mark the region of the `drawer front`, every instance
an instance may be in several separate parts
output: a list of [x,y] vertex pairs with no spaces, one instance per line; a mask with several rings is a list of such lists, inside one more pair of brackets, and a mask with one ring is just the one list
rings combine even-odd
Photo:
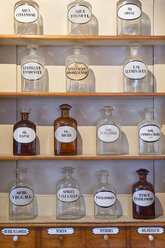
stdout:
[[[141,247],[150,248],[154,248],[152,247],[160,248],[164,248],[165,246],[165,233],[159,234],[152,234],[154,233],[150,230],[155,230],[148,227],[143,227],[143,230],[148,230],[150,231],[145,234],[139,234],[138,232],[138,228],[140,227],[132,227],[131,230],[131,248],[143,248]],[[160,227],[159,225],[159,227],[155,227],[155,229],[161,228]]]
[[[116,234],[108,234],[108,231],[106,235],[106,231],[107,231],[106,229],[104,234],[95,234],[93,233],[93,229],[91,228],[87,230],[86,231],[86,248],[126,248],[126,229],[122,227],[117,229],[120,231]],[[102,230],[103,232],[103,229]]]
[[[6,235],[2,234],[2,230],[4,230],[4,228],[1,228],[0,237],[0,248],[15,248],[13,247],[22,248],[35,248],[35,237],[36,239],[35,230],[33,229],[28,229],[30,233],[25,236],[26,235],[16,235],[18,234],[12,235]],[[9,227],[9,233],[11,229]]]
[[[81,234],[81,230],[75,228],[74,231],[74,233],[70,234],[63,234],[62,232],[60,233],[52,234],[48,234],[48,229],[42,229],[41,234],[41,248],[76,248],[80,248],[82,247],[81,242],[82,244]],[[57,228],[56,228],[54,229],[59,229]]]

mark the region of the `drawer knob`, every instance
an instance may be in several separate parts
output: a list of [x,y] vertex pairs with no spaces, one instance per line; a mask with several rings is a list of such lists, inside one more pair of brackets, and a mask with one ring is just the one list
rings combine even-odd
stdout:
[[149,241],[153,241],[154,239],[155,238],[151,235],[148,236]]
[[104,235],[104,240],[107,241],[108,239],[108,235]]
[[63,237],[61,236],[59,236],[59,240],[62,241],[63,239]]
[[18,236],[14,236],[13,239],[14,242],[17,242],[18,240]]

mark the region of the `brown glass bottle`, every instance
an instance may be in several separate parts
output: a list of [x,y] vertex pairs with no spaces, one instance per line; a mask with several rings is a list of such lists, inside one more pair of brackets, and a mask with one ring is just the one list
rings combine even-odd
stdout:
[[54,125],[54,151],[55,155],[77,155],[77,121],[69,116],[69,110],[73,107],[67,104],[63,104],[59,106],[59,107],[61,111],[61,117],[55,120]]
[[138,219],[154,219],[155,217],[155,197],[153,185],[145,180],[147,179],[147,175],[149,172],[148,170],[144,169],[140,169],[135,172],[139,175],[139,182],[135,183],[132,188],[132,194],[133,212],[133,218]]
[[25,110],[21,111],[21,120],[14,125],[13,130],[13,154],[16,155],[36,155],[36,125],[30,121],[28,120],[30,111],[30,109],[23,109]]

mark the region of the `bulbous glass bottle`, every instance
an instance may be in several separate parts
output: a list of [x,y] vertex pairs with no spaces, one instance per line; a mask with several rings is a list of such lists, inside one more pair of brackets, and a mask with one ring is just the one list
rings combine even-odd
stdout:
[[14,34],[21,34],[36,35],[43,34],[41,30],[43,29],[43,22],[41,16],[40,18],[39,6],[35,1],[31,0],[21,0],[16,3],[14,7]]
[[30,108],[26,108],[21,111],[21,120],[14,125],[13,130],[13,154],[16,155],[36,155],[36,126],[33,122],[29,121]]
[[117,4],[117,35],[141,35],[142,29],[142,6],[140,1],[138,0],[119,0]]
[[114,107],[110,106],[104,106],[103,108],[104,112],[104,116],[98,121],[96,129],[96,149],[97,155],[111,155],[120,154],[121,152],[121,133],[120,124],[118,120],[112,115],[112,111],[114,110]]
[[154,112],[153,108],[145,108],[145,119],[140,122],[139,122],[138,126],[139,144],[139,154],[142,155],[152,155],[150,154],[156,155],[160,155],[161,153],[161,127],[159,123],[155,120],[153,118],[153,112]]
[[98,184],[93,188],[94,198],[94,216],[95,218],[108,219],[113,219],[117,217],[116,206],[116,192],[112,185],[108,183],[108,179],[109,173],[107,170],[101,170],[97,172],[98,180]]
[[72,173],[74,172],[74,168],[72,167],[64,167],[62,170],[62,171],[65,175],[63,179],[59,180],[58,184],[57,182],[57,187],[56,210],[56,215],[57,219],[76,219],[81,218],[81,203],[80,196],[81,196],[79,183],[72,177]]
[[36,52],[37,50],[37,46],[31,45],[32,46],[28,46],[28,48],[29,54],[21,59],[21,90],[24,92],[47,92],[49,87],[48,78],[45,67],[45,59],[37,54]]
[[135,183],[132,188],[132,193],[133,211],[133,218],[138,219],[154,219],[155,217],[155,197],[153,185],[151,183],[147,182],[147,175],[149,172],[148,170],[144,169],[140,169],[135,172],[139,175],[139,182]]
[[33,189],[32,184],[27,178],[26,180],[26,175],[27,169],[25,168],[17,168],[16,171],[16,180],[13,184],[12,182],[9,192],[9,218],[12,220],[17,220],[32,219],[37,216],[36,215],[37,210],[36,209],[35,210],[36,206],[34,203],[34,193]]
[[138,52],[139,46],[132,46],[131,48],[130,46],[131,55],[127,57],[125,61],[124,62],[123,71],[124,91],[125,92],[135,93],[139,92],[148,92],[148,68],[147,64],[144,59],[140,55],[139,57]]

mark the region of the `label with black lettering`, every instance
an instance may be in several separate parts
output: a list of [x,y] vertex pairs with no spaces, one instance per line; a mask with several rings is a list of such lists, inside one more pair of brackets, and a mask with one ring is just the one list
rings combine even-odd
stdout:
[[154,203],[155,197],[153,192],[146,190],[137,190],[139,191],[135,191],[133,194],[133,201],[136,205],[144,207],[146,207],[150,206]]
[[10,191],[9,196],[11,203],[15,205],[16,206],[26,206],[30,204],[33,200],[34,198],[34,194],[32,189],[28,187],[22,186],[24,187],[19,186],[14,188]]
[[146,142],[156,142],[160,139],[161,135],[161,131],[159,127],[155,125],[148,125],[141,127],[139,131],[139,135],[140,139]]
[[24,144],[33,142],[34,141],[36,137],[36,133],[35,132],[32,128],[26,127],[20,127],[15,130],[13,135],[15,140],[20,143],[24,143]]
[[103,227],[99,228],[93,228],[92,230],[93,234],[100,235],[107,235],[105,234],[109,235],[118,234],[120,231],[121,230],[117,227]]
[[43,66],[39,63],[35,62],[29,62],[22,65],[21,72],[23,78],[27,80],[38,80],[42,78],[44,74],[45,71]]
[[135,80],[133,79],[137,79],[139,80],[145,78],[147,76],[147,72],[148,72],[147,66],[144,62],[138,61],[130,61],[132,62],[128,62],[124,67],[124,74],[127,78],[131,79]]
[[69,202],[74,202],[78,200],[80,196],[80,193],[78,189],[76,188],[61,188],[63,189],[59,189],[57,193],[58,200],[64,202],[71,203]]
[[75,231],[74,228],[48,228],[47,231],[49,235],[70,235],[74,234]]
[[17,22],[24,23],[32,23],[36,21],[38,19],[39,15],[38,10],[32,5],[25,3],[27,4],[22,4],[17,7],[16,8],[14,12],[14,17]]
[[70,79],[75,81],[80,80],[81,80],[85,79],[88,75],[89,73],[88,68],[85,64],[77,62],[75,63],[69,64],[66,68],[66,76]]
[[5,228],[1,230],[2,234],[6,236],[16,236],[14,235],[19,236],[24,236],[28,235],[30,231],[28,230],[30,229],[24,228]]
[[114,205],[116,201],[116,196],[113,192],[106,190],[104,191],[100,191],[95,194],[94,199],[95,204],[100,207],[104,208],[108,208]]
[[118,140],[120,136],[120,130],[117,126],[113,125],[103,125],[99,127],[97,133],[98,137],[100,140],[101,141],[108,143],[114,142]]
[[141,234],[163,234],[164,232],[164,228],[160,227],[139,227],[137,230],[138,233]]
[[122,6],[118,9],[118,16],[120,19],[127,20],[134,20],[139,18],[142,14],[141,8],[135,4],[126,4]]
[[70,126],[60,126],[62,127],[58,127],[55,132],[55,137],[57,140],[58,141],[62,143],[69,143],[75,141],[77,137],[77,130],[74,128]]
[[84,5],[77,5],[79,4],[76,5],[71,7],[68,11],[68,19],[71,23],[76,24],[84,24],[88,23],[91,20],[92,16],[91,10],[86,6]]

